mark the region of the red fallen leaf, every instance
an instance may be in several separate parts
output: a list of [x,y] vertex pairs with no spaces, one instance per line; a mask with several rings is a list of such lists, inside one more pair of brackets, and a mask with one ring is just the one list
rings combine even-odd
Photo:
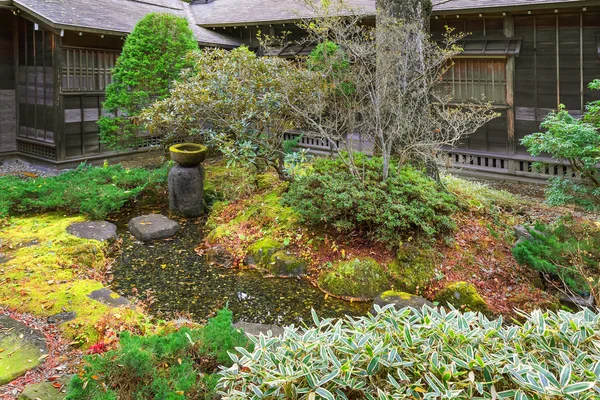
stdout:
[[63,387],[64,386],[60,383],[58,382],[54,382],[53,381],[52,386],[55,388],[59,389]]
[[56,375],[49,377],[47,380],[51,382],[58,380],[60,377],[59,375]]

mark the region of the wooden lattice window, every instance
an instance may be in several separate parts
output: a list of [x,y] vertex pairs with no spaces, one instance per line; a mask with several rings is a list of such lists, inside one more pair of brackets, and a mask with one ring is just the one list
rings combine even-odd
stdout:
[[455,102],[488,101],[494,104],[506,104],[506,63],[505,59],[466,58],[458,58],[453,60],[442,80],[442,87],[443,91],[450,95]]
[[65,92],[103,92],[112,81],[112,71],[119,55],[118,51],[111,50],[93,49],[70,47],[63,47],[62,64],[62,90]]

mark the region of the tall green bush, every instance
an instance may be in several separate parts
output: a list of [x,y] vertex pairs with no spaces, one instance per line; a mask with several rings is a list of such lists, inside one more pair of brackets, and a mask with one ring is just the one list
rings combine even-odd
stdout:
[[399,169],[393,162],[387,179],[383,180],[383,160],[378,157],[370,158],[362,154],[355,154],[355,162],[356,170],[361,172],[361,178],[353,176],[341,158],[317,158],[309,171],[303,176],[298,177],[284,197],[284,203],[292,207],[306,223],[335,229],[341,232],[359,231],[375,240],[395,246],[403,240],[418,234],[430,236],[450,231],[455,227],[450,215],[457,210],[455,198],[422,172],[409,166]]
[[[521,143],[526,146],[531,155],[538,156],[548,154],[555,159],[568,161],[576,174],[576,179],[570,174],[551,179],[546,194],[548,203],[552,205],[560,205],[568,203],[573,203],[589,209],[597,209],[600,205],[600,101],[595,101],[587,104],[585,116],[581,119],[569,115],[564,105],[560,105],[558,112],[551,112],[543,121],[541,125],[544,132],[529,135],[522,139]],[[596,80],[589,85],[590,89],[600,90],[600,80]],[[547,166],[540,162],[538,167],[543,169]]]
[[533,311],[520,326],[505,325],[501,319],[490,321],[481,314],[439,310],[425,307],[421,311],[408,308],[397,311],[388,309],[374,317],[334,319],[320,319],[314,314],[315,327],[306,329],[286,328],[283,337],[254,337],[255,352],[240,350],[232,357],[235,364],[222,372],[218,391],[228,400],[290,399],[307,400],[365,399],[370,400],[415,399],[504,399],[519,400],[598,399],[600,395],[600,351],[597,345],[597,337],[600,330],[600,315],[589,310],[577,313]]
[[187,53],[199,47],[186,19],[165,13],[152,13],[147,15],[137,23],[132,33],[127,37],[122,52],[113,70],[113,81],[106,89],[106,100],[102,106],[113,115],[103,117],[98,121],[102,142],[113,148],[122,149],[136,146],[139,140],[138,135],[145,128],[134,123],[135,118],[141,111],[157,100],[161,100],[168,96],[171,83],[177,79],[182,69],[191,65],[184,59]]

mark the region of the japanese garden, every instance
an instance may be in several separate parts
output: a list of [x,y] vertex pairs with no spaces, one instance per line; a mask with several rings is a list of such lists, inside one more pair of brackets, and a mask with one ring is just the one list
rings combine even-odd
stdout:
[[84,1],[0,0],[0,241],[0,399],[40,400],[335,399],[600,399],[600,1],[336,0],[107,0],[95,5]]

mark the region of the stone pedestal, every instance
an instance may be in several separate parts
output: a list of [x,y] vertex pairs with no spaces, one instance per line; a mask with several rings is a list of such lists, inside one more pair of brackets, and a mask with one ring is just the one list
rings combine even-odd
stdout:
[[189,218],[194,218],[203,215],[204,211],[203,195],[204,181],[204,168],[200,165],[192,167],[186,167],[176,164],[170,171],[168,176],[169,196],[169,203],[170,209],[174,212]]

